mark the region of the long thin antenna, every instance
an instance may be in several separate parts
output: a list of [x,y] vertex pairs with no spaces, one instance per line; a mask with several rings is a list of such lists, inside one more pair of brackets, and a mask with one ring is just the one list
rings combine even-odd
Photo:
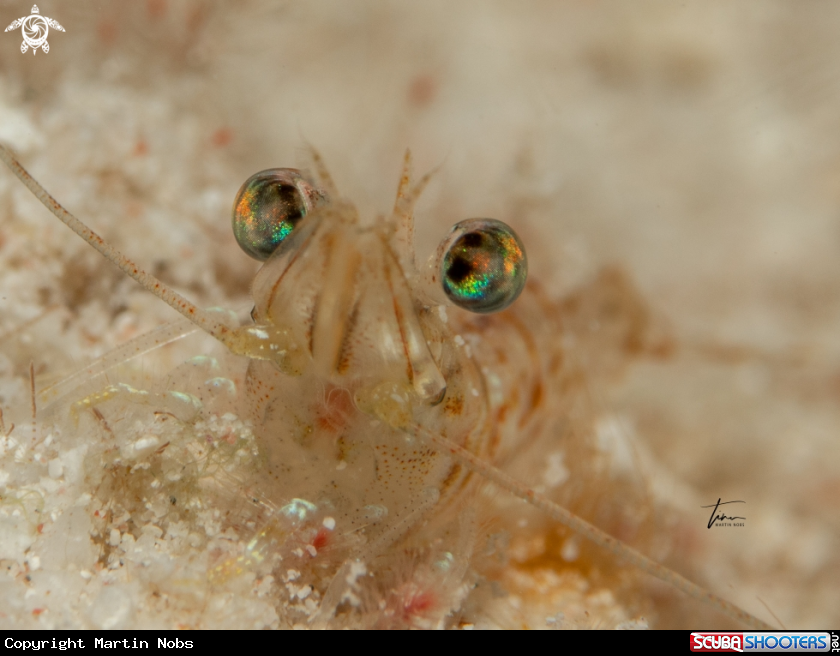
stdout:
[[110,261],[145,288],[202,329],[226,345],[230,343],[232,330],[219,321],[211,314],[199,308],[152,275],[144,271],[66,210],[30,175],[6,146],[0,143],[0,158],[43,205],[67,226]]
[[784,624],[768,605],[764,600],[759,597],[755,597],[765,608],[773,617],[779,624],[783,630],[787,630]]
[[404,272],[408,276],[412,275],[416,270],[414,240],[414,218],[413,213],[416,202],[431,179],[436,174],[440,167],[436,167],[424,175],[416,184],[412,184],[412,162],[411,151],[407,149],[404,156],[403,166],[391,219],[394,230],[392,242]]
[[732,603],[708,591],[677,573],[651,559],[544,496],[529,488],[501,470],[482,460],[471,452],[442,436],[433,433],[417,425],[412,425],[408,430],[430,445],[437,451],[454,459],[463,466],[537,508],[553,519],[643,571],[665,582],[693,598],[714,608],[756,630],[775,630],[773,627]]
[[29,371],[30,377],[30,391],[31,409],[32,431],[33,443],[37,437],[37,425],[36,421],[37,413],[35,386],[34,362],[30,361]]
[[2,433],[4,437],[8,438],[11,434],[15,426],[12,422],[7,432],[5,425],[2,408],[0,408],[0,433]]
[[335,199],[339,197],[338,191],[321,155],[315,147],[307,142],[308,155],[315,169],[314,173],[317,179],[317,184],[327,193],[328,197]]

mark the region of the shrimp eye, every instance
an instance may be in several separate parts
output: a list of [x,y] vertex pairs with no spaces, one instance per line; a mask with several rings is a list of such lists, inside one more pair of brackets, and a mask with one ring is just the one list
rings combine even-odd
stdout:
[[476,313],[492,313],[503,309],[512,303],[521,293],[527,277],[527,258],[521,242],[513,230],[503,222],[491,219],[469,219],[456,224],[443,246],[443,256],[440,261],[442,286],[446,295],[455,305]]
[[303,179],[299,171],[293,169],[277,168],[262,171],[248,178],[238,192],[234,203],[232,224],[235,237],[241,248],[250,256],[263,262],[284,242],[299,222],[323,196]]

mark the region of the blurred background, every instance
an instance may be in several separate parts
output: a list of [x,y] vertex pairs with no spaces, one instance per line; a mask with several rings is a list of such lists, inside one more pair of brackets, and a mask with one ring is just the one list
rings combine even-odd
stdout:
[[[417,210],[418,259],[426,258],[452,222],[474,216],[491,216],[512,224],[528,246],[532,275],[559,297],[607,265],[619,267],[632,278],[675,348],[670,359],[636,364],[621,383],[597,393],[624,428],[644,442],[662,467],[660,492],[697,523],[685,538],[687,557],[724,596],[790,628],[827,628],[840,622],[840,218],[840,12],[837,3],[620,2],[263,2],[43,0],[38,9],[67,30],[49,32],[50,52],[20,53],[20,29],[0,35],[0,140],[10,144],[53,195],[131,257],[199,302],[248,311],[247,287],[257,266],[241,254],[229,233],[229,207],[242,180],[265,167],[294,166],[307,142],[321,151],[341,191],[366,215],[389,211],[404,150],[411,147],[419,173],[441,166]],[[34,358],[40,376],[56,375],[172,317],[172,312],[140,291],[41,209],[7,173],[0,176],[0,405],[27,413],[28,362]],[[721,497],[746,500],[747,527],[706,531],[707,511],[698,508]],[[0,0],[2,27],[32,10],[23,0]]]

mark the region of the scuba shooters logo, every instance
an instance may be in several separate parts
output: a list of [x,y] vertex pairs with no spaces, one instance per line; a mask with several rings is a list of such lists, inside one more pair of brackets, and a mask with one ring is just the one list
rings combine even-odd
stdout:
[[49,44],[47,41],[47,37],[50,27],[59,31],[64,32],[65,28],[53,19],[41,15],[37,5],[33,5],[30,15],[19,18],[13,21],[9,26],[5,28],[5,33],[20,27],[23,37],[23,41],[21,45],[21,53],[25,53],[31,48],[34,56],[40,47],[45,54],[49,52]]
[[832,646],[836,640],[836,633],[833,637],[829,632],[818,632],[785,631],[781,632],[692,632],[690,636],[690,651],[695,652],[795,652],[826,652],[833,651]]

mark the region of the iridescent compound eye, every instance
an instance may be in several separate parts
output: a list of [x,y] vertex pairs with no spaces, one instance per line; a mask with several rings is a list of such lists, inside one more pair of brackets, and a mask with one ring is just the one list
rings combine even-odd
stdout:
[[456,224],[444,245],[445,250],[441,262],[441,276],[443,289],[448,298],[458,306],[476,313],[492,313],[503,309],[512,303],[521,293],[527,278],[527,258],[521,242],[513,230],[503,222],[491,219],[469,219]]
[[323,195],[304,180],[296,169],[277,168],[262,171],[250,177],[241,187],[234,203],[232,224],[234,234],[241,248],[253,258],[264,261],[278,248],[291,233],[297,224]]

